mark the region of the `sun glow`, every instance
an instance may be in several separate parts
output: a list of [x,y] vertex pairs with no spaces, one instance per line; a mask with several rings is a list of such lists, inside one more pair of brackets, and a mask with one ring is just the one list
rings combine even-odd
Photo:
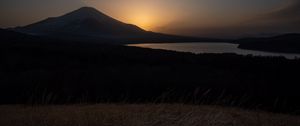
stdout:
[[116,3],[117,2],[109,1],[101,1],[103,2],[95,1],[86,1],[87,6],[91,6],[96,8],[100,11],[116,19],[125,23],[137,25],[138,26],[145,30],[150,31],[156,31],[158,27],[159,28],[168,24],[176,19],[178,17],[175,15],[180,15],[180,12],[176,11],[169,11],[173,9],[166,7],[164,5],[158,2],[160,0],[150,0],[152,1],[146,0],[123,0]]
[[151,30],[153,28],[154,22],[155,21],[154,18],[149,15],[145,14],[135,14],[137,15],[133,15],[127,18],[126,22],[131,23],[129,24],[134,24],[146,30]]

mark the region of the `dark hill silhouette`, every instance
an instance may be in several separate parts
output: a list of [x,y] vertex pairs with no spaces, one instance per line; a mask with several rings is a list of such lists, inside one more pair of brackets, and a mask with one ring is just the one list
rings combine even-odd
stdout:
[[0,29],[0,41],[1,41],[0,45],[3,46],[19,46],[22,48],[26,47],[27,46],[42,46],[57,45],[61,46],[62,45],[66,45],[71,46],[75,44],[80,43],[80,41],[75,41],[69,42],[71,41],[64,41],[62,44],[61,40],[57,39],[50,38],[41,36],[35,36],[14,31],[5,29]]
[[277,52],[292,53],[300,53],[300,34],[294,33],[292,34],[286,34],[273,37],[263,38],[247,38],[241,39],[237,41],[240,45],[239,44],[239,48],[246,49],[256,50],[265,51]]
[[0,29],[0,46],[21,45],[20,46],[30,45],[32,46],[33,44],[38,45],[48,43],[53,43],[56,42],[49,39],[36,36],[34,36],[26,34],[13,31],[12,30]]
[[[33,37],[32,36],[21,33],[16,32],[8,30],[2,29],[0,29],[0,34],[1,40],[17,41],[18,40],[26,39],[35,38]],[[2,43],[4,42],[6,41],[2,41]]]
[[204,41],[221,41],[223,40],[205,38],[187,37],[163,34],[146,31],[142,29],[135,25],[129,24],[124,23],[106,15],[93,8],[89,7],[84,7],[79,9],[59,17],[50,18],[27,26],[15,28],[15,30],[21,32],[33,35],[46,36],[65,39],[74,40],[91,40],[118,44],[121,43],[129,43],[152,42],[173,42]]

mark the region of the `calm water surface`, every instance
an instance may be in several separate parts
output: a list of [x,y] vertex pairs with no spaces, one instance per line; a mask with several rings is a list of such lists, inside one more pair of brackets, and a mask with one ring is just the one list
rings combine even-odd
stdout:
[[285,57],[289,59],[300,58],[300,54],[282,53],[278,53],[259,51],[250,50],[240,49],[238,48],[238,44],[226,43],[216,43],[202,42],[200,43],[167,43],[139,44],[130,44],[127,46],[132,46],[145,48],[160,49],[177,51],[182,52],[190,52],[198,54],[203,53],[234,53],[242,55],[246,55],[263,56],[281,56]]

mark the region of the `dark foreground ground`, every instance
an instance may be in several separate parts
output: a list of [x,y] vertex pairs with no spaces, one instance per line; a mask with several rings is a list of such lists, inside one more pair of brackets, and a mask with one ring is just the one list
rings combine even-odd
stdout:
[[74,105],[46,106],[34,107],[18,105],[4,106],[0,106],[0,125],[3,126],[77,126],[300,126],[300,117],[280,114],[269,113],[258,111],[248,111],[232,108],[227,108],[216,106],[199,106],[176,104],[139,104],[141,105],[133,104],[100,104],[96,105]]
[[0,104],[58,104],[91,103],[111,102],[142,103],[150,102],[155,103],[178,103],[201,104],[217,104],[242,107],[253,109],[260,109],[277,112],[286,112],[294,114],[300,114],[300,104],[298,100],[300,96],[298,85],[300,84],[299,76],[300,66],[300,60],[290,60],[280,57],[264,57],[242,56],[231,54],[200,54],[182,53],[169,51],[145,49],[121,46],[104,45],[86,42],[65,41],[59,40],[40,38],[34,38],[26,36],[18,35],[18,37],[6,35],[1,37],[0,56]]

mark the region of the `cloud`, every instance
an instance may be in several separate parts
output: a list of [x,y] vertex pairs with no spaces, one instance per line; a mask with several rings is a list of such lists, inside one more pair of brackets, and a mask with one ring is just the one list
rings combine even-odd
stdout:
[[288,30],[293,31],[300,31],[300,0],[289,0],[287,4],[281,7],[275,9],[265,14],[260,15],[255,18],[254,25],[261,26],[261,27],[265,26],[267,29],[268,27],[272,30],[284,31],[288,32]]
[[283,7],[278,9],[277,11],[273,12],[272,12],[267,16],[276,18],[291,19],[298,19],[300,18],[299,14],[300,16],[300,0],[292,0],[294,1],[290,1],[287,5]]
[[209,34],[213,35],[213,34],[221,36],[241,37],[244,36],[267,36],[285,33],[292,33],[290,32],[300,33],[300,0],[290,0],[283,4],[283,5],[266,12],[262,12],[261,14],[255,15],[253,17],[249,17],[234,24],[223,27],[219,27],[212,29],[210,29],[211,33]]
[[[264,3],[249,5],[249,7],[253,9],[248,10],[249,13],[243,13],[248,11],[245,9],[240,9],[242,11],[235,11],[231,13],[227,14],[219,13],[219,15],[208,15],[208,18],[204,18],[200,19],[195,16],[192,18],[200,23],[196,24],[175,22],[168,25],[159,29],[162,31],[168,33],[180,34],[198,36],[221,37],[233,37],[254,36],[259,36],[272,35],[290,32],[300,32],[300,0],[286,0],[282,1],[276,0],[278,2],[274,2],[273,6],[267,5],[273,2],[265,0]],[[210,21],[212,25],[208,25],[206,20]],[[243,7],[245,6],[238,5],[239,8]],[[236,14],[242,14],[237,16]],[[187,26],[181,26],[183,25],[189,25]],[[244,2],[243,0],[239,2]]]

